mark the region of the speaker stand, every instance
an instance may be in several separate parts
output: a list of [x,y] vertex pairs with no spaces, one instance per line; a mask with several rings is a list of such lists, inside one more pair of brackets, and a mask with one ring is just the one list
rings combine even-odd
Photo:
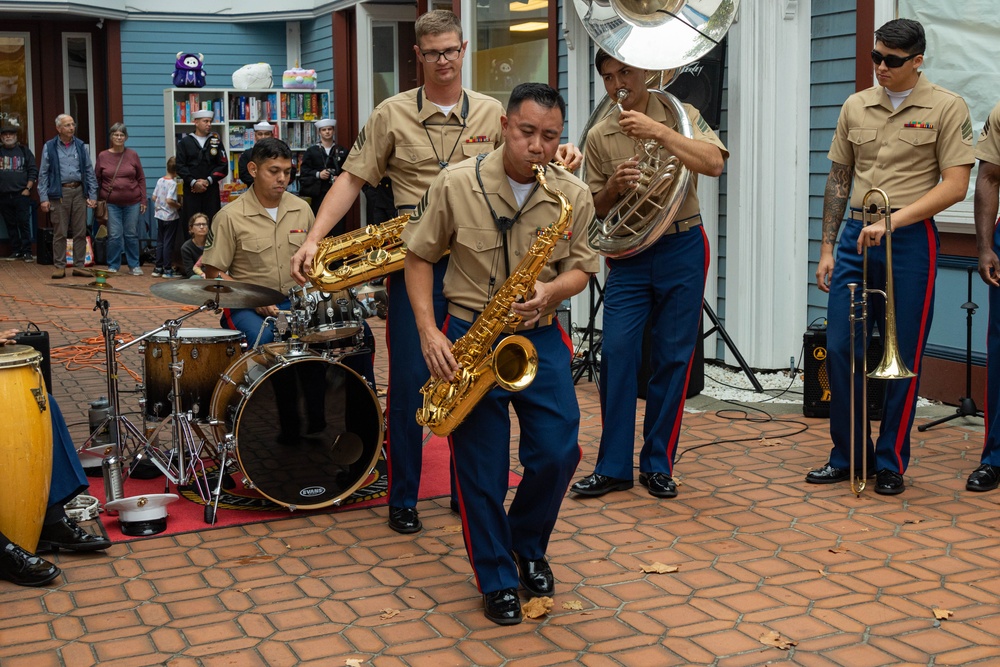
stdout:
[[713,327],[704,333],[704,339],[712,334],[718,332],[728,348],[751,383],[758,394],[764,391],[762,386],[757,379],[753,371],[749,366],[721,323],[716,314],[706,301],[703,300],[703,307],[705,312],[713,323]]
[[600,379],[600,364],[598,357],[602,341],[602,334],[596,327],[596,317],[603,303],[604,290],[595,274],[591,275],[588,284],[589,305],[588,324],[581,339],[581,348],[586,342],[587,350],[581,354],[574,355],[573,368],[573,380],[574,386],[580,379],[586,372],[588,381],[595,381],[599,387]]
[[966,357],[965,361],[966,375],[966,389],[965,396],[959,399],[959,405],[955,413],[923,425],[918,426],[918,431],[923,432],[933,427],[960,417],[984,417],[984,413],[980,411],[971,397],[972,369],[972,340],[973,316],[979,306],[972,301],[973,266],[967,267],[968,281],[967,302],[960,307],[966,311]]

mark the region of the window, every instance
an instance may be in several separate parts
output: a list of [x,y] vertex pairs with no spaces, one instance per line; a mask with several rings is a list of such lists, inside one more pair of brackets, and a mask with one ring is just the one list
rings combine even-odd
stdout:
[[473,61],[472,88],[497,98],[506,106],[511,90],[518,84],[526,82],[549,82],[548,0],[506,0],[502,2],[477,2],[473,22],[475,34],[469,48]]
[[21,128],[17,140],[28,145],[33,139],[32,107],[30,57],[30,43],[28,33],[8,33],[0,32],[0,122]]

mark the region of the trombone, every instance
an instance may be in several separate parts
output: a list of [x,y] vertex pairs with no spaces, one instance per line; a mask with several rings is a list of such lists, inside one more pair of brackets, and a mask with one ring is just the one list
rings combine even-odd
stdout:
[[[891,244],[892,231],[890,202],[888,194],[879,188],[872,188],[865,194],[862,204],[862,225],[867,226],[884,218],[886,229],[884,238],[885,247],[886,282],[884,291],[867,287],[868,267],[868,247],[864,247],[863,256],[862,284],[857,295],[858,283],[847,283],[850,294],[850,460],[851,488],[857,497],[866,488],[867,472],[867,442],[863,443],[860,478],[856,475],[855,460],[856,431],[855,424],[856,328],[861,323],[860,343],[862,355],[862,374],[864,378],[893,380],[913,378],[917,375],[910,371],[900,356],[896,325]],[[885,307],[884,352],[880,364],[869,373],[867,367],[867,338],[868,294],[880,294],[884,299]],[[867,439],[867,379],[862,381],[861,398],[861,421]],[[871,200],[876,197],[882,198],[882,206]]]

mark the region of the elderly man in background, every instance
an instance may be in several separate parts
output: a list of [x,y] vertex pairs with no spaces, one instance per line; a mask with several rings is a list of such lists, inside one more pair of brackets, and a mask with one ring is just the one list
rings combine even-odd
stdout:
[[21,259],[27,262],[35,261],[32,253],[30,220],[31,214],[30,191],[37,181],[38,171],[34,156],[30,149],[18,142],[18,127],[6,122],[0,129],[0,187],[0,213],[6,225],[11,245],[11,255],[5,259],[12,260]]
[[95,208],[98,187],[93,165],[85,144],[75,136],[76,125],[72,116],[61,114],[55,120],[57,136],[45,143],[42,151],[38,177],[40,208],[44,213],[51,213],[51,219],[54,230],[53,241],[53,279],[65,278],[67,235],[72,234],[73,276],[90,277],[90,273],[83,270],[86,251],[87,221],[87,208]]

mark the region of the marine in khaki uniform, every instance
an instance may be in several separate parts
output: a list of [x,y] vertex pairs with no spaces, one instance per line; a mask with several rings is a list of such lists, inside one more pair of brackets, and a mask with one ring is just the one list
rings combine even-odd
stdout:
[[[933,216],[964,198],[973,162],[972,127],[967,105],[960,96],[932,83],[919,71],[926,44],[923,27],[914,20],[896,19],[878,28],[872,58],[878,85],[850,96],[843,106],[828,156],[832,163],[824,201],[822,246],[816,275],[819,288],[828,293],[827,369],[831,388],[830,423],[833,448],[827,465],[808,473],[805,481],[819,485],[849,480],[851,431],[854,427],[855,466],[863,460],[861,447],[867,447],[868,469],[852,471],[861,479],[876,473],[875,492],[889,496],[903,492],[910,451],[910,434],[917,401],[922,358],[932,320],[939,240]],[[861,420],[862,373],[850,377],[850,293],[847,283],[862,284],[863,247],[868,246],[868,288],[884,288],[886,271],[884,239],[886,227],[884,219],[863,228],[860,207],[867,190],[878,186],[890,197],[895,304],[899,349],[903,361],[918,377],[887,381],[879,437],[875,444]],[[885,324],[884,300],[869,299],[867,329]],[[850,381],[856,382],[855,424],[850,423]],[[851,209],[838,243],[837,235],[849,203]],[[860,344],[855,354],[857,369],[862,367]]]
[[[286,191],[291,169],[291,153],[286,144],[278,139],[268,138],[256,143],[248,170],[254,177],[254,183],[243,195],[223,208],[215,217],[205,247],[202,262],[207,279],[220,277],[265,287],[285,293],[296,284],[290,276],[290,259],[301,245],[313,222],[313,216],[307,202]],[[265,317],[277,315],[279,308],[278,304],[254,309],[226,309],[222,317],[223,327],[242,330],[251,346],[257,338]],[[274,341],[273,333],[269,326],[261,338],[261,345]],[[287,299],[280,307],[288,309]]]
[[975,149],[975,156],[979,161],[975,193],[974,213],[979,257],[979,272],[983,280],[989,287],[990,312],[987,339],[987,391],[986,420],[987,430],[980,465],[968,477],[966,488],[971,491],[987,491],[995,489],[1000,485],[1000,400],[996,400],[1000,393],[1000,257],[1000,239],[997,222],[1000,205],[1000,102],[991,112],[982,130]]
[[[447,166],[493,150],[501,141],[500,118],[504,110],[498,100],[461,87],[461,72],[467,47],[458,18],[451,11],[435,10],[421,15],[415,23],[415,56],[423,68],[424,86],[393,96],[378,106],[359,134],[345,164],[343,173],[336,179],[317,214],[316,224],[293,261],[293,275],[302,284],[318,243],[347,212],[366,182],[374,188],[385,175],[391,178],[395,204],[400,214],[411,212],[435,177]],[[414,533],[422,528],[416,507],[422,463],[423,432],[413,416],[422,403],[419,389],[430,376],[421,359],[403,272],[395,272],[387,281],[388,311],[386,339],[389,356],[386,441],[389,475],[389,526],[400,533]],[[446,258],[436,266],[435,309],[438,325],[442,327],[446,314],[441,284],[448,263]],[[571,168],[578,166],[583,156],[570,144],[559,147],[560,160]],[[458,512],[458,498],[452,497],[451,507]]]
[[729,152],[693,106],[683,105],[694,132],[690,139],[677,132],[677,120],[658,97],[649,93],[645,82],[650,73],[618,61],[602,50],[595,57],[596,70],[612,100],[622,91],[622,114],[614,113],[595,125],[587,136],[588,184],[594,195],[598,215],[605,215],[620,199],[633,193],[639,178],[636,141],[651,141],[664,161],[674,154],[691,172],[691,183],[670,228],[648,249],[627,258],[608,258],[609,271],[604,292],[605,323],[602,351],[600,394],[604,428],[594,473],[575,483],[570,490],[579,495],[596,496],[633,487],[637,384],[641,360],[643,331],[651,319],[652,356],[643,431],[644,437],[639,456],[639,480],[653,496],[668,498],[676,496],[673,468],[695,346],[701,343],[699,332],[709,253],[708,241],[702,228],[697,190],[697,174],[719,176]]
[[[565,194],[572,206],[572,226],[564,239],[557,241],[550,259],[526,301],[511,306],[524,319],[517,332],[530,340],[538,352],[538,372],[530,386],[516,393],[495,387],[472,410],[451,436],[466,547],[484,602],[485,617],[501,625],[519,623],[522,617],[517,591],[519,580],[531,596],[553,596],[554,581],[545,554],[563,496],[581,455],[577,441],[580,417],[570,372],[571,344],[552,314],[563,300],[583,290],[600,261],[587,244],[587,227],[594,214],[591,196],[584,184],[560,167],[547,168],[548,186]],[[436,378],[451,378],[458,369],[451,344],[463,335],[520,262],[541,228],[552,225],[561,215],[560,205],[537,186],[531,164],[547,164],[555,155],[564,120],[565,105],[558,92],[545,84],[520,84],[511,94],[509,116],[503,119],[504,146],[488,156],[449,167],[436,178],[402,235],[409,248],[405,264],[423,358]],[[439,330],[433,310],[433,266],[450,247],[452,254],[443,286],[450,314],[446,334]],[[525,472],[508,510],[504,507],[510,462],[510,409],[512,405],[522,426],[517,451]]]

